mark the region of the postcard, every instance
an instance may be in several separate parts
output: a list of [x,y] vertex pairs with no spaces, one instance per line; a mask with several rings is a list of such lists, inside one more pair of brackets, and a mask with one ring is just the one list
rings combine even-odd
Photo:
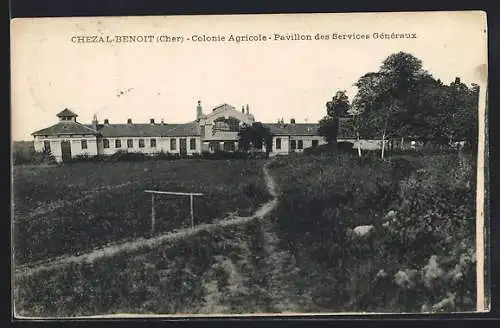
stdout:
[[12,166],[12,301],[15,320],[127,317],[187,317],[369,315],[412,313],[468,313],[489,311],[487,121],[487,16],[481,11],[418,12],[32,18],[20,18],[11,20]]

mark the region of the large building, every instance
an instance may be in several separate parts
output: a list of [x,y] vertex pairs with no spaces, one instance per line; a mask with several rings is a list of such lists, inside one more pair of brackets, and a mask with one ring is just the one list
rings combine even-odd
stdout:
[[[111,155],[118,151],[139,152],[149,154],[153,154],[161,152],[189,155],[206,151],[214,151],[218,150],[233,151],[238,148],[238,131],[242,124],[250,125],[255,122],[255,118],[250,112],[248,105],[244,106],[239,110],[227,103],[214,108],[208,113],[204,113],[199,101],[196,110],[196,119],[190,122],[182,124],[169,124],[152,120],[148,123],[133,123],[131,119],[124,123],[111,123],[107,118],[101,124],[95,116],[91,124],[85,124],[78,122],[76,113],[66,108],[57,115],[59,122],[49,127],[33,133],[35,150],[40,151],[46,149],[51,151],[57,161],[64,161],[80,155]],[[292,120],[288,123],[283,122],[268,124],[264,123],[271,131],[273,135],[273,145],[269,155],[287,154],[294,152],[302,152],[305,148],[318,146],[327,142],[318,133],[318,124],[298,123]]]

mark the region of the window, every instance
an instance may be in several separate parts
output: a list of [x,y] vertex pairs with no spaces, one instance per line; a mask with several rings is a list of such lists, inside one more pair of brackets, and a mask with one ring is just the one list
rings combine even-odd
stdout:
[[155,148],[156,146],[156,139],[151,139],[150,142],[150,146],[151,148]]
[[298,149],[303,149],[303,140],[298,140]]
[[276,149],[281,149],[281,138],[276,138]]
[[44,140],[44,151],[50,152],[51,150],[50,141],[46,140],[45,142]]
[[128,139],[127,142],[127,148],[133,148],[133,139]]
[[291,150],[295,150],[297,147],[296,140],[291,140],[290,142],[290,146]]
[[317,147],[318,145],[318,140],[312,140],[312,147]]
[[172,150],[176,150],[176,139],[170,139],[170,149]]
[[81,149],[87,149],[87,140],[81,140]]
[[195,150],[196,148],[196,139],[192,138],[190,140],[190,148],[191,150]]
[[107,139],[103,139],[103,148],[109,148],[109,140]]
[[121,141],[120,139],[116,139],[115,142],[115,148],[121,148]]
[[145,146],[145,144],[144,139],[139,139],[139,148],[144,148]]

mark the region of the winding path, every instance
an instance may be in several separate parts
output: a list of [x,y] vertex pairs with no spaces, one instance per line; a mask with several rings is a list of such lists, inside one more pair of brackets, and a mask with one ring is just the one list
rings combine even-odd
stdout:
[[145,247],[153,247],[168,241],[176,241],[194,235],[203,231],[211,231],[217,228],[242,224],[252,220],[264,217],[277,207],[278,201],[278,197],[276,188],[276,184],[269,172],[268,166],[273,160],[269,160],[263,167],[263,172],[267,188],[272,198],[271,200],[264,204],[251,215],[245,217],[235,216],[226,218],[215,223],[203,224],[194,227],[194,229],[188,228],[169,233],[153,238],[140,238],[135,240],[100,248],[84,254],[76,256],[63,256],[33,265],[24,265],[16,268],[16,277],[23,277],[32,275],[45,270],[51,270],[71,263],[88,262],[92,262],[98,259],[107,258],[111,257],[123,251],[133,251]]

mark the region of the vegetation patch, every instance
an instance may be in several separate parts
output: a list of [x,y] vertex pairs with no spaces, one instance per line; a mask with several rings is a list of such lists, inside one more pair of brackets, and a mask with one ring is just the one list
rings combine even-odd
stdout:
[[[248,214],[270,199],[262,173],[263,161],[256,160],[240,161],[227,160],[223,161],[196,160],[129,162],[121,163],[119,169],[112,163],[78,163],[56,167],[14,167],[14,176],[16,183],[14,187],[14,253],[16,264],[45,259],[64,254],[75,254],[111,242],[125,239],[149,236],[151,227],[151,196],[143,191],[148,189],[155,190],[204,193],[194,199],[194,224],[208,223],[229,213],[237,211],[239,215]],[[161,233],[190,226],[190,210],[189,197],[163,195],[155,197],[156,222],[155,233]]]
[[[378,312],[461,311],[475,310],[475,162],[472,155],[457,152],[452,154],[409,156],[395,156],[385,161],[370,159],[360,161],[353,156],[338,153],[336,157],[304,156],[291,159],[280,158],[270,166],[283,194],[278,205],[276,233],[282,241],[281,247],[293,253],[313,302],[325,312],[360,311]],[[353,228],[372,225],[372,231],[363,236],[353,235]]]

